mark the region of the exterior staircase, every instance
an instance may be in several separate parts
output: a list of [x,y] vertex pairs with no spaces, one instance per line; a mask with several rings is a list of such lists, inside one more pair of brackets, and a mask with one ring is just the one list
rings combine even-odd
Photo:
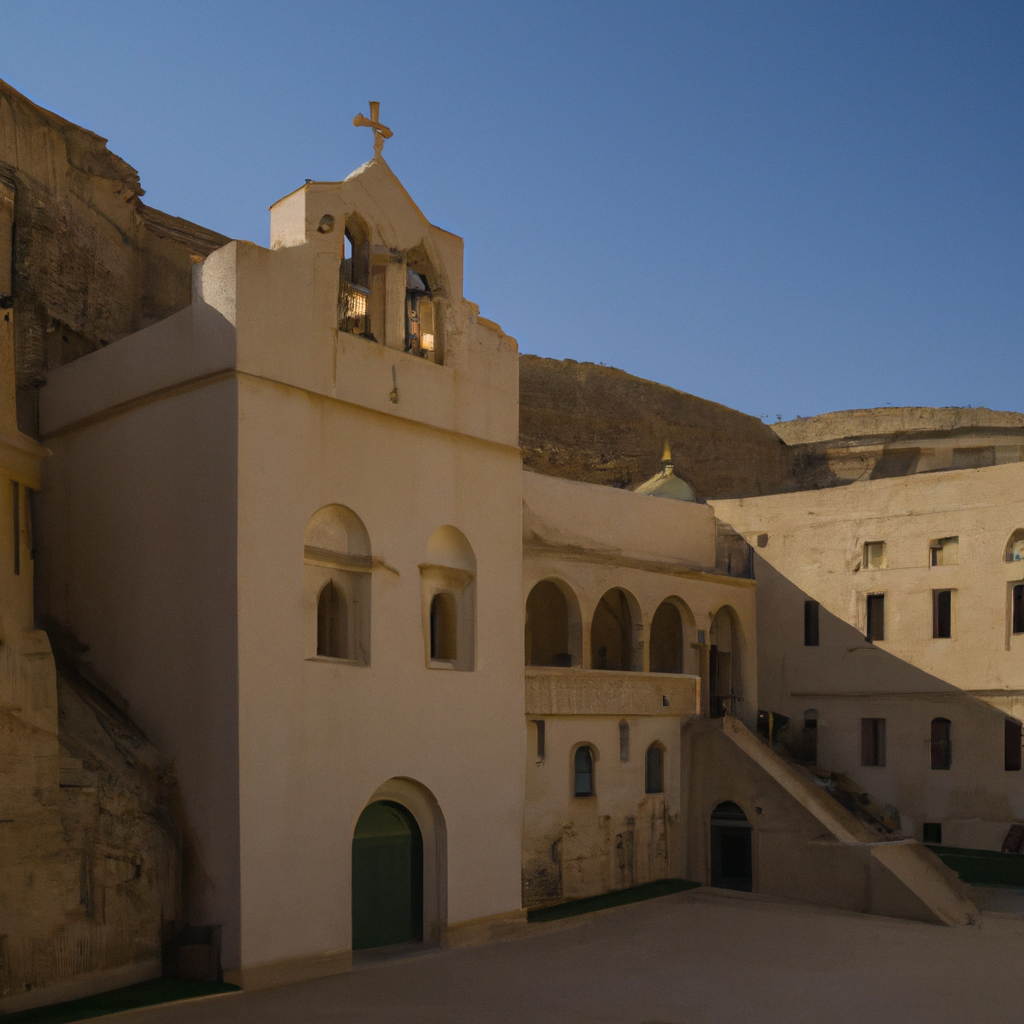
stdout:
[[970,925],[978,922],[980,914],[968,894],[969,888],[923,844],[860,818],[845,807],[809,772],[784,758],[764,742],[736,717],[726,716],[717,720],[724,734],[820,823],[841,843],[868,847],[871,856],[877,860],[925,905],[939,920],[948,925]]

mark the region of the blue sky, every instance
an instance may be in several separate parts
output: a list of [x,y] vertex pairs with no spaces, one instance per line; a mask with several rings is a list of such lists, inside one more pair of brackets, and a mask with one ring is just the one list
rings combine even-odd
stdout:
[[0,2],[0,76],[39,103],[109,138],[110,148],[139,169],[149,204],[231,235],[267,244],[269,204],[307,179],[341,179],[373,153],[369,130],[352,128],[351,119],[375,98],[395,134],[384,155],[430,219],[466,238],[466,294],[531,353],[610,364],[772,420],[838,409],[888,405],[974,405],[1024,410],[1017,378],[1024,329],[1024,3],[981,0],[619,3],[191,2]]

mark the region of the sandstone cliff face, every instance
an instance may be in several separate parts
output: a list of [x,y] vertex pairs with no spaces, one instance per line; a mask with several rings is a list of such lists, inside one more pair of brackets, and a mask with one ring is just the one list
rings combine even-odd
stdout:
[[62,364],[165,317],[190,304],[191,265],[229,240],[222,235],[147,207],[140,200],[143,193],[136,170],[108,150],[104,139],[36,105],[0,80],[0,200],[0,249],[13,254],[10,298],[15,335],[20,428],[35,436],[35,396],[48,368]]
[[[0,794],[0,855],[5,869],[0,875],[0,1014],[54,999],[44,991],[95,972],[121,971],[106,984],[116,986],[124,971],[159,975],[164,934],[181,920],[182,822],[173,771],[128,717],[87,675],[88,667],[72,655],[56,633],[57,669],[41,631],[34,631],[18,665],[9,657],[0,676],[0,772],[5,782]],[[32,711],[10,704],[11,693]]]
[[700,500],[717,497],[738,497],[799,489],[812,474],[770,427],[757,419],[724,406],[609,367],[523,355],[520,360],[520,442],[526,467],[546,474],[586,482],[632,488],[657,472],[665,439],[671,444],[676,474],[692,484]]

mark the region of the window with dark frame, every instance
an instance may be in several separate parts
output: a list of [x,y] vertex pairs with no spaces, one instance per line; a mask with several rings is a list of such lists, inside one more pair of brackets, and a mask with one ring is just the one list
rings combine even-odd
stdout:
[[885,594],[868,594],[866,598],[866,639],[872,643],[885,640]]
[[812,600],[805,600],[804,605],[804,646],[819,646],[819,602]]
[[950,638],[952,634],[952,612],[953,592],[949,590],[936,590],[932,592],[933,598],[933,638]]
[[1024,584],[1014,584],[1012,591],[1012,633],[1017,634],[1024,633]]
[[1004,771],[1020,771],[1022,763],[1022,730],[1021,723],[1010,719],[1004,719]]
[[886,732],[886,720],[882,718],[861,718],[861,766],[875,766],[884,767],[886,762],[885,738]]
[[950,720],[943,718],[934,718],[931,723],[930,758],[930,766],[932,770],[949,770],[951,766],[951,725]]
[[620,761],[625,762],[629,762],[630,752],[630,731],[628,722],[621,720],[619,726]]
[[594,795],[593,778],[593,755],[590,747],[585,745],[577,748],[574,757],[574,767],[575,783],[574,792],[577,797]]

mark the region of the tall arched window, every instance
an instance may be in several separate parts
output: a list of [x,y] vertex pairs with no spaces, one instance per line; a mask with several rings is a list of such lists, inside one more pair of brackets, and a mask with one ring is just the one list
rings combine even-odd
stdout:
[[593,753],[589,746],[584,745],[577,748],[574,757],[574,776],[575,780],[574,791],[577,797],[594,795],[593,764]]
[[347,507],[329,504],[310,517],[305,533],[303,579],[304,604],[306,609],[303,627],[304,657],[327,657],[368,664],[370,659],[370,617],[372,570],[373,566],[369,537],[361,519]]
[[646,753],[645,776],[645,793],[662,793],[664,789],[664,750],[658,743],[652,743],[648,748]]
[[317,655],[323,657],[348,658],[347,643],[347,606],[342,594],[332,581],[328,581],[321,590],[318,600],[317,623]]
[[448,525],[436,528],[427,540],[426,559],[420,566],[423,601],[422,610],[427,667],[463,671],[473,671],[475,658],[475,593],[476,559],[468,540],[458,528]]
[[951,725],[950,720],[943,718],[934,718],[931,723],[931,741],[930,745],[931,763],[931,770],[949,770],[951,766]]
[[452,594],[442,591],[433,597],[430,608],[430,656],[432,661],[447,661],[454,662],[457,658],[458,645],[457,640],[457,612],[455,600]]

